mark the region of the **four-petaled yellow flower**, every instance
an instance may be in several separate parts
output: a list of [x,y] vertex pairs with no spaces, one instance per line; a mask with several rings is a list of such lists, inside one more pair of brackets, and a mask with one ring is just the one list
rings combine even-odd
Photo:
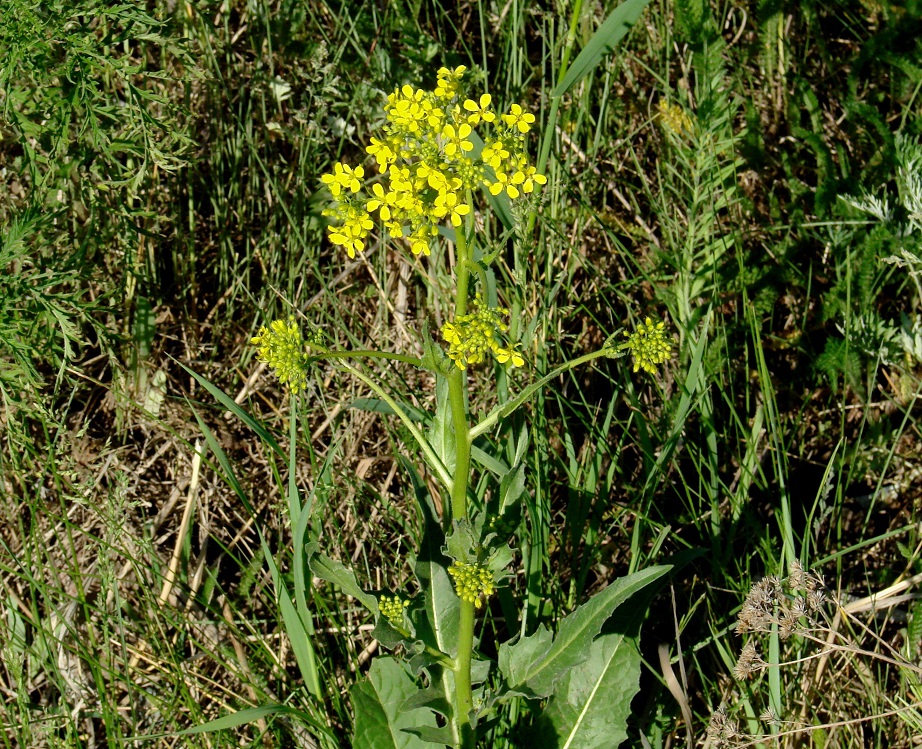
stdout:
[[469,124],[475,126],[482,121],[490,123],[495,122],[496,115],[490,108],[492,101],[491,95],[483,93],[478,102],[468,99],[463,102],[463,108],[471,113],[466,117]]
[[338,162],[334,164],[334,169],[333,173],[325,174],[321,176],[321,181],[328,186],[334,197],[338,197],[344,189],[354,193],[358,192],[361,188],[361,180],[364,175],[364,171],[362,167],[358,166],[353,169],[347,165]]
[[523,134],[528,132],[531,126],[535,121],[534,115],[525,112],[521,106],[517,104],[513,104],[510,108],[510,112],[506,114],[501,115],[501,119],[510,129],[515,128],[519,130]]
[[470,206],[460,200],[457,193],[449,192],[440,195],[435,199],[436,211],[436,215],[440,215],[448,218],[454,227],[460,227],[462,223],[462,217],[468,214],[471,210]]
[[497,195],[504,190],[511,199],[517,198],[520,194],[518,187],[520,185],[524,186],[526,178],[523,172],[517,171],[510,176],[502,172],[496,172],[496,181],[489,184],[489,190],[493,195]]
[[451,157],[459,154],[459,149],[463,152],[471,151],[474,148],[472,142],[465,139],[471,134],[472,130],[471,126],[466,123],[462,123],[456,128],[450,124],[444,126],[441,133],[442,137],[445,139],[444,150],[445,155]]

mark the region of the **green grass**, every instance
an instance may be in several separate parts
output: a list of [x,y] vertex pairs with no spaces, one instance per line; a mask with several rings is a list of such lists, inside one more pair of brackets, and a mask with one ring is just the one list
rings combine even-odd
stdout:
[[[347,687],[368,665],[372,641],[360,608],[324,583],[308,588],[321,694],[306,689],[283,629],[257,527],[277,550],[282,577],[293,576],[286,462],[181,369],[189,365],[242,404],[287,448],[289,424],[282,393],[258,368],[249,339],[269,319],[290,314],[340,343],[363,348],[376,340],[413,355],[424,319],[434,330],[449,310],[414,278],[427,264],[379,242],[353,262],[325,241],[320,176],[337,160],[361,160],[385,94],[398,84],[431,85],[437,66],[467,64],[497,101],[525,101],[545,124],[570,19],[547,4],[349,3],[165,3],[113,7],[97,2],[30,4],[5,0],[0,7],[0,411],[0,689],[0,735],[5,746],[127,746],[254,705],[285,702],[300,713],[213,734],[182,737],[186,746],[347,746],[351,716]],[[821,645],[802,635],[766,643],[761,656],[777,666],[741,682],[731,675],[744,641],[731,631],[748,592],[764,575],[788,576],[793,560],[824,577],[830,596],[845,605],[922,573],[918,526],[920,353],[919,318],[920,204],[922,69],[919,3],[702,4],[654,2],[620,48],[561,99],[534,234],[508,236],[494,219],[484,228],[502,254],[496,284],[531,366],[500,383],[510,393],[646,315],[669,319],[678,355],[660,377],[639,376],[607,358],[561,376],[511,426],[507,442],[527,425],[532,446],[512,594],[524,608],[523,622],[498,598],[482,626],[508,631],[554,621],[619,574],[673,558],[682,564],[644,627],[645,689],[635,702],[631,745],[661,747],[703,740],[713,712],[722,705],[743,734],[784,733],[787,721],[837,725],[780,745],[904,747],[921,731],[919,672],[857,651],[917,664],[922,610],[909,598],[834,622],[843,647],[818,668]],[[421,534],[409,477],[396,457],[400,427],[388,417],[349,408],[368,391],[320,366],[310,382],[298,431],[297,483],[305,496],[317,486],[317,536],[371,588],[398,588],[411,577],[410,552]],[[213,450],[206,450],[193,487],[197,411],[234,468],[253,515],[222,478]],[[384,379],[419,393],[417,407],[432,408],[434,393],[425,373],[408,366],[381,371]],[[671,133],[657,115],[661,99],[680,106],[694,124],[694,134]],[[664,642],[693,724],[667,686],[656,647]],[[843,198],[888,197],[893,215],[881,222]],[[600,5],[584,5],[574,55],[604,18]],[[491,746],[516,747],[512,715],[503,714]],[[758,720],[772,706],[782,722]]]

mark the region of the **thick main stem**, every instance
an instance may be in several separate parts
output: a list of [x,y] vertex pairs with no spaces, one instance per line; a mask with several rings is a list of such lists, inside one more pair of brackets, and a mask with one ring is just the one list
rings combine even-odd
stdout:
[[[467,491],[470,475],[471,460],[470,455],[471,439],[466,400],[466,372],[456,367],[448,377],[449,397],[456,448],[451,497],[451,516],[453,520],[464,520],[467,516]],[[456,698],[456,713],[455,718],[459,740],[459,749],[475,749],[475,736],[469,717],[473,707],[471,680],[471,667],[474,632],[474,603],[462,600],[460,606],[460,618],[454,675]],[[470,264],[469,252],[463,227],[458,227],[456,231],[456,283],[455,318],[466,314],[469,290]]]

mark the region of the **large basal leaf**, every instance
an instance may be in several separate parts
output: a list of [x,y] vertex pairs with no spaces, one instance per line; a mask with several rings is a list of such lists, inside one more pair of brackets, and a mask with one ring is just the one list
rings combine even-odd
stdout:
[[366,679],[350,688],[350,693],[355,713],[355,720],[352,749],[431,749],[431,745],[403,729],[437,729],[435,714],[427,709],[402,710],[402,706],[418,689],[412,678],[395,659],[388,657],[378,657],[373,662]]
[[599,633],[603,625],[619,605],[670,570],[672,566],[657,566],[638,572],[620,579],[582,605],[562,620],[556,637],[551,642],[549,633],[540,629],[535,635],[523,639],[512,645],[501,645],[499,653],[499,666],[509,690],[529,696],[548,697],[554,691],[555,683],[573,668],[587,660],[590,655],[593,640]]
[[561,81],[552,92],[552,97],[561,97],[593,70],[617,45],[637,21],[650,0],[627,0],[613,11],[594,34],[572,63]]
[[631,701],[639,690],[641,663],[636,634],[617,632],[598,636],[592,643],[588,659],[575,667],[557,683],[554,693],[539,719],[530,745],[536,749],[616,749],[627,737],[627,722],[631,712]]

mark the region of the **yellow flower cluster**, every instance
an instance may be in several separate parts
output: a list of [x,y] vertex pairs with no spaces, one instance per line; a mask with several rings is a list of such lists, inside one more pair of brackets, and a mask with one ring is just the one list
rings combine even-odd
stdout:
[[403,627],[403,611],[410,605],[410,601],[402,599],[398,595],[392,596],[382,595],[379,601],[379,612],[395,627]]
[[305,388],[307,374],[306,359],[309,353],[309,347],[302,339],[300,332],[292,317],[287,320],[273,320],[268,327],[263,326],[250,342],[258,347],[258,360],[267,364],[275,371],[280,383],[288,385],[293,394]]
[[492,572],[484,566],[456,561],[450,565],[448,572],[454,579],[457,594],[460,599],[474,604],[477,609],[484,605],[480,595],[487,597],[493,593],[495,589]]
[[677,104],[669,104],[665,99],[661,99],[658,103],[657,108],[661,124],[665,130],[672,132],[676,136],[683,137],[692,135],[694,126],[691,118],[685,110]]
[[661,321],[655,324],[648,316],[643,323],[632,333],[624,332],[628,339],[621,347],[630,351],[634,359],[633,371],[636,372],[641,369],[652,374],[656,372],[656,366],[672,358],[672,342],[665,332],[665,323]]
[[[367,152],[374,158],[383,179],[372,184],[370,197],[361,194],[364,170],[337,162],[332,171],[321,178],[337,202],[323,214],[333,219],[329,232],[331,243],[344,247],[351,258],[364,249],[366,238],[373,225],[370,216],[376,212],[393,238],[405,238],[414,254],[430,255],[430,242],[444,222],[458,228],[472,209],[471,190],[484,187],[494,195],[504,192],[513,200],[546,183],[546,178],[528,163],[524,140],[536,118],[515,103],[506,113],[496,113],[489,93],[476,100],[462,98],[462,80],[466,69],[463,65],[452,69],[440,68],[436,87],[431,92],[405,85],[389,95],[385,106],[386,118],[382,138],[372,137]],[[493,129],[480,154],[475,153],[474,127],[487,123]]]
[[481,295],[477,294],[475,300],[473,313],[456,317],[453,321],[445,323],[441,330],[443,338],[449,345],[448,355],[460,369],[465,369],[468,365],[483,362],[486,354],[490,350],[500,363],[507,364],[514,367],[524,365],[524,359],[513,346],[505,347],[501,345],[500,337],[508,328],[501,318],[509,314],[509,310],[504,308],[492,308],[484,305]]

